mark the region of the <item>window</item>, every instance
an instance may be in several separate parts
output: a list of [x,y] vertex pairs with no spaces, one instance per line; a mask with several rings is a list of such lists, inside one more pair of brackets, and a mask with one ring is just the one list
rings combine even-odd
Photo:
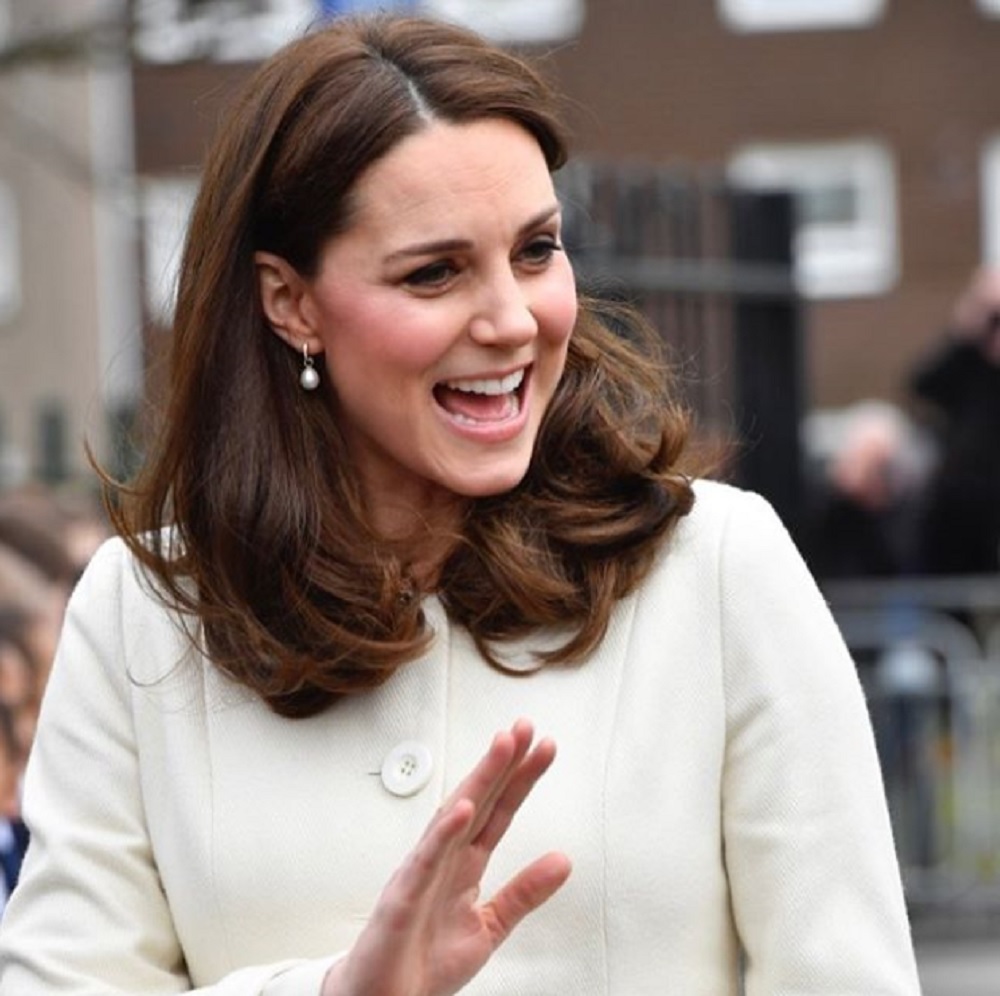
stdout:
[[739,31],[769,31],[865,27],[881,17],[885,7],[885,0],[717,0],[721,18],[733,29]]
[[1000,265],[1000,136],[987,144],[984,150],[982,160],[982,205],[983,219],[982,223],[983,257],[986,262]]
[[255,61],[265,57],[306,28],[320,13],[316,0],[138,0],[136,10],[136,46],[142,58],[156,62],[177,62],[189,59],[209,57],[224,61]]
[[417,11],[470,26],[501,43],[547,43],[578,35],[583,20],[584,0],[136,0],[137,49],[143,59],[155,62],[173,62],[208,57],[224,61],[254,61],[265,57],[319,19],[343,13],[383,10]]
[[759,145],[740,151],[731,162],[728,176],[735,185],[752,189],[790,190],[795,196],[797,215],[794,252],[796,277],[801,292],[811,298],[863,296],[885,292],[899,275],[894,163],[888,150],[875,140],[811,145]]
[[21,303],[21,260],[20,229],[17,201],[12,190],[0,180],[0,324],[6,324],[14,318],[20,309]]
[[0,0],[0,45],[7,41],[10,34],[10,0]]
[[181,253],[188,222],[199,182],[192,178],[157,178],[144,180],[142,192],[142,222],[144,269],[145,305],[149,316],[159,324],[166,326],[172,321]]
[[977,4],[981,11],[989,16],[1000,17],[1000,0],[977,0]]
[[419,6],[428,14],[463,24],[502,44],[537,44],[563,40],[577,36],[581,30],[584,14],[584,0],[476,0],[424,0]]

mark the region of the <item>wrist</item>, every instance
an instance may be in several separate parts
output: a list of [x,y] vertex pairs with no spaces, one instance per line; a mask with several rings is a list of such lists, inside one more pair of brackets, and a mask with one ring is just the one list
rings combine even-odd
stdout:
[[348,996],[344,975],[345,958],[339,958],[330,967],[324,977],[320,996]]

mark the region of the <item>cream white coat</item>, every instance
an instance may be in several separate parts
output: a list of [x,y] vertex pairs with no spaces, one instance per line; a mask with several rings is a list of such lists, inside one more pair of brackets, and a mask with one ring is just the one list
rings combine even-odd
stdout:
[[[517,676],[489,668],[432,597],[424,605],[437,637],[425,656],[398,672],[386,686],[307,720],[283,720],[192,651],[176,620],[149,593],[119,540],[102,547],[72,598],[27,777],[24,806],[34,835],[22,879],[0,931],[0,996],[140,996],[195,991],[213,996],[316,996],[329,961],[351,944],[382,886],[449,791],[483,752],[493,732],[526,715],[558,743],[559,756],[501,844],[488,875],[494,885],[542,851],[562,849],[575,868],[563,891],[525,922],[465,991],[468,996],[728,996],[738,992],[744,950],[747,996],[910,996],[919,992],[899,877],[867,713],[852,662],[812,579],[770,507],[760,498],[721,485],[699,484],[695,509],[680,525],[641,591],[619,604],[600,649],[581,666],[536,668],[530,651],[558,642],[553,632],[502,651]],[[387,791],[378,772],[395,745],[410,740],[428,747],[434,767],[425,789],[405,799]]]

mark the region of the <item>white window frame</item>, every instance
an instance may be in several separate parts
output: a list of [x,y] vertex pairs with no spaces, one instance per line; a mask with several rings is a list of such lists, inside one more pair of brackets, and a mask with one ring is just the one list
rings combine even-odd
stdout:
[[[206,56],[221,61],[254,61],[265,57],[302,32],[322,16],[317,0],[257,0],[264,8],[257,13],[246,14],[245,0],[207,0],[194,12],[187,0],[139,0],[136,12],[136,48],[143,60],[168,64]],[[543,44],[566,40],[579,35],[584,20],[585,0],[353,0],[357,10],[391,9],[397,6],[471,27],[501,44]]]
[[884,14],[886,0],[716,0],[721,18],[732,30],[746,32],[868,27]]
[[20,233],[21,229],[17,199],[12,188],[5,182],[0,179],[0,325],[6,324],[12,321],[20,311],[22,303],[22,253]]
[[986,143],[983,149],[981,160],[982,253],[984,261],[993,264],[1000,265],[1000,134]]
[[209,0],[197,11],[190,10],[187,0],[139,0],[136,11],[136,47],[141,57],[152,62],[173,63],[206,56],[221,61],[255,61],[266,57],[307,28],[320,14],[315,0],[260,0],[263,10],[247,14],[244,0]]
[[422,13],[468,26],[499,44],[542,44],[567,40],[578,36],[583,26],[585,11],[585,0],[423,0],[419,4]]
[[198,178],[185,176],[145,177],[141,185],[144,302],[148,314],[158,324],[166,328],[172,323],[174,312],[181,256],[190,215],[198,188]]
[[748,189],[801,191],[848,186],[853,190],[858,215],[853,222],[799,222],[795,234],[794,261],[797,286],[803,295],[812,299],[872,296],[889,290],[898,278],[900,265],[896,197],[896,170],[890,150],[878,140],[859,140],[811,144],[762,144],[748,146],[736,153],[729,163],[728,176],[734,185]]

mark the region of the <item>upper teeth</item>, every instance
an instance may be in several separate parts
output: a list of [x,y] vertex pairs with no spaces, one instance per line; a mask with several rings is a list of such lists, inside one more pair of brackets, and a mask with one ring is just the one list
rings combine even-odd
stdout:
[[524,370],[520,369],[502,378],[455,380],[446,381],[445,385],[451,389],[467,392],[488,395],[500,395],[509,393],[517,389],[522,383],[524,376]]

